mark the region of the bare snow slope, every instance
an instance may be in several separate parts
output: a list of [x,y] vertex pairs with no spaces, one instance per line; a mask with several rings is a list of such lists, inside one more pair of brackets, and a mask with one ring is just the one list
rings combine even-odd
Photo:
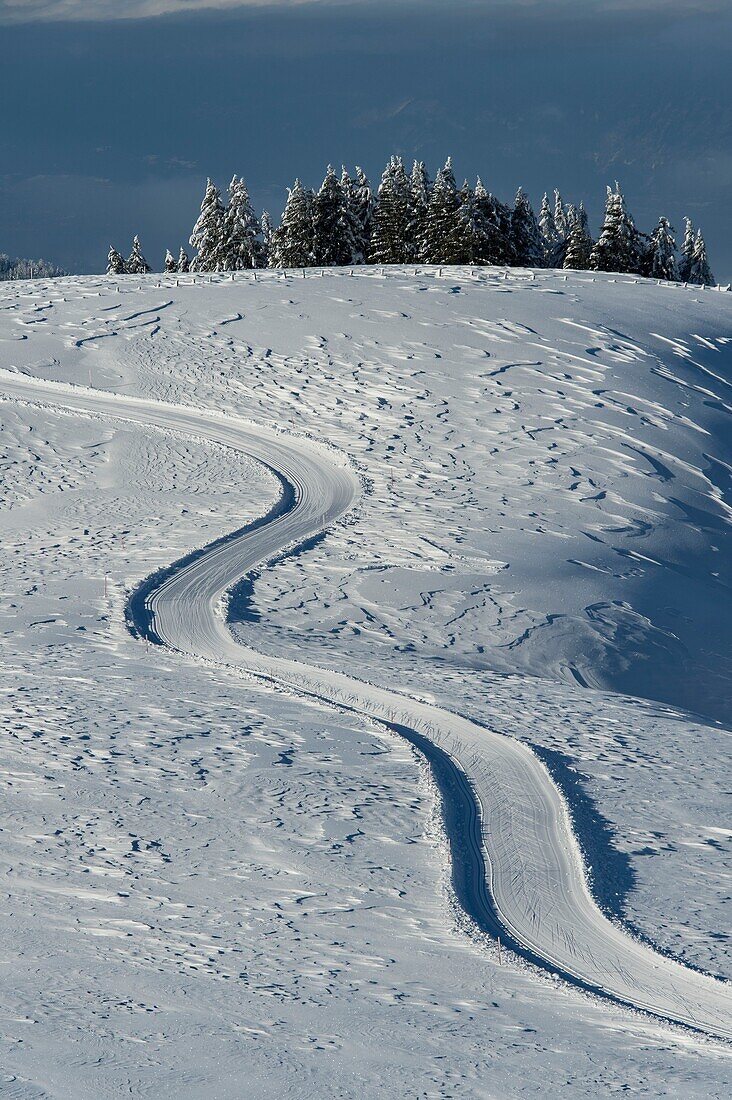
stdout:
[[[631,915],[657,940],[717,971],[725,969],[714,919],[723,834],[714,797],[722,734],[626,699],[617,701],[538,681],[496,679],[490,669],[524,669],[526,638],[491,644],[498,630],[523,621],[510,610],[518,595],[525,618],[543,611],[547,629],[532,632],[544,661],[529,669],[544,676],[614,677],[633,644],[652,672],[646,694],[668,699],[667,673],[688,661],[712,703],[696,709],[724,710],[724,684],[713,651],[725,649],[724,592],[724,440],[727,298],[706,293],[560,277],[514,278],[388,274],[385,278],[365,273],[292,281],[273,278],[175,289],[122,280],[122,296],[105,280],[64,281],[68,302],[43,301],[46,290],[23,286],[7,296],[1,335],[9,341],[2,361],[37,374],[187,400],[293,426],[329,438],[357,457],[373,485],[356,522],[276,571],[237,602],[241,631],[286,654],[294,646],[397,685],[405,680],[492,723],[512,717],[522,736],[600,763],[592,783],[619,824],[650,832],[645,856],[629,861],[637,879],[629,903],[647,888],[649,903]],[[632,623],[642,600],[648,625],[623,635],[616,625],[600,648],[581,654],[589,613],[566,615],[563,633],[551,629],[584,572],[599,572],[597,594],[624,591],[623,614]],[[679,565],[691,571],[697,619],[685,603],[679,630],[689,653],[654,647],[653,598],[679,599]],[[673,887],[675,844],[664,843],[680,763],[688,784],[681,814],[695,906]],[[533,369],[501,354],[501,343],[538,350]],[[715,597],[719,613],[706,626],[707,652],[691,643],[702,634],[699,613]],[[618,394],[646,408],[625,431]],[[351,595],[368,573],[377,585],[365,607]],[[569,468],[572,478],[589,475],[597,501],[564,482]],[[691,549],[683,544],[692,508],[699,511]],[[561,333],[583,324],[584,351]],[[564,545],[561,561],[555,546],[587,541],[595,558]],[[302,602],[297,616],[283,597],[297,586]],[[644,532],[617,521],[652,516]],[[647,313],[669,345],[645,332]],[[522,390],[496,380],[521,372]],[[716,555],[711,577],[705,573],[705,554]],[[587,663],[567,659],[571,643]],[[280,614],[268,612],[274,592]],[[332,631],[322,637],[324,611]]]

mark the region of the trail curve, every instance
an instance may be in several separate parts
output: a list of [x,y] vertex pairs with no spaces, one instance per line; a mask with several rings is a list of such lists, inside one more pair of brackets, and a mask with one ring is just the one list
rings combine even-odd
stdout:
[[591,991],[718,1038],[732,1040],[732,987],[662,956],[605,917],[593,899],[566,805],[543,763],[526,746],[440,707],[344,675],[289,659],[265,656],[234,641],[219,607],[227,591],[256,566],[315,535],[350,510],[360,493],[359,480],[344,459],[305,438],[274,432],[233,416],[36,379],[1,369],[0,397],[126,420],[213,441],[249,455],[273,471],[287,491],[286,499],[268,517],[178,562],[142,588],[130,609],[140,632],[174,650],[247,671],[281,687],[386,723],[418,745],[442,774],[441,787],[458,784],[460,798],[472,801],[474,813],[465,885],[510,943],[536,962]]

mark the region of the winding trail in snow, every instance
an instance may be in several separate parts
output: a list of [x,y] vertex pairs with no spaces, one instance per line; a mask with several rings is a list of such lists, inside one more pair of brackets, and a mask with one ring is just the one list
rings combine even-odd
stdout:
[[233,640],[220,607],[227,591],[255,567],[314,536],[349,511],[360,495],[360,483],[345,459],[308,439],[274,432],[234,416],[50,382],[3,370],[0,374],[0,397],[129,421],[219,443],[249,455],[275,473],[284,490],[279,504],[263,519],[179,561],[147,581],[130,600],[129,613],[139,633],[174,650],[261,677],[277,687],[382,722],[409,739],[429,758],[443,795],[446,826],[454,855],[457,894],[471,915],[491,933],[499,933],[525,957],[592,992],[718,1038],[732,1039],[732,985],[693,971],[657,953],[604,916],[593,898],[566,804],[543,763],[526,746],[435,705],[334,672],[289,659],[265,656]]

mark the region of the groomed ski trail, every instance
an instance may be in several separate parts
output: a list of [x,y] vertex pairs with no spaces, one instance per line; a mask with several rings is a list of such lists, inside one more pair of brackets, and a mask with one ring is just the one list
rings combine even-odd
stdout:
[[441,708],[334,672],[292,660],[265,656],[234,641],[219,608],[226,592],[254,567],[319,533],[348,511],[361,493],[358,479],[344,459],[305,438],[276,433],[234,416],[39,380],[0,369],[0,397],[129,421],[213,441],[246,454],[274,471],[287,493],[268,517],[183,559],[143,585],[129,607],[138,631],[174,650],[219,664],[236,667],[288,690],[373,718],[399,731],[424,751],[436,770],[451,770],[466,804],[474,799],[475,830],[483,849],[468,844],[476,911],[484,911],[524,955],[586,989],[711,1036],[732,1040],[732,991],[729,984],[691,970],[659,954],[606,918],[593,900],[566,805],[543,763],[524,745]]

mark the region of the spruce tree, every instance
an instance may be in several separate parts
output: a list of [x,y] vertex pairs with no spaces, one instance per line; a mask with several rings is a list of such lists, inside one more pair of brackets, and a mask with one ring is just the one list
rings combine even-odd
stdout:
[[140,275],[150,273],[151,269],[146,260],[142,252],[139,236],[135,235],[131,253],[125,265],[125,269],[128,274]]
[[643,250],[641,238],[631,216],[626,208],[625,201],[617,181],[615,191],[608,187],[604,220],[600,236],[593,249],[590,264],[591,270],[625,273],[641,273],[643,259]]
[[554,221],[557,233],[560,239],[566,239],[569,229],[569,223],[561,195],[559,189],[554,189]]
[[715,281],[708,262],[705,243],[701,230],[697,230],[695,238],[691,269],[688,278],[688,282],[696,285],[711,286],[715,285]]
[[375,264],[402,264],[409,261],[407,242],[408,210],[408,180],[400,157],[392,157],[384,171],[378,191],[377,203],[374,218],[369,261]]
[[[650,244],[650,237],[646,234],[639,232],[625,204],[625,200],[621,193],[621,204],[624,214],[627,231],[629,254],[629,272],[638,274],[642,269],[646,253]],[[620,186],[616,181],[616,190],[620,193]]]
[[452,238],[451,253],[447,262],[451,264],[471,265],[479,262],[483,246],[482,227],[473,190],[466,179],[458,194],[458,206],[454,216],[454,228]]
[[420,258],[421,244],[425,229],[427,212],[432,185],[424,163],[414,160],[409,182],[407,213],[407,248],[409,260],[413,262]]
[[352,191],[353,212],[355,217],[356,233],[355,241],[357,257],[356,262],[362,264],[366,262],[370,252],[375,206],[375,201],[369,181],[362,168],[357,165],[355,180]]
[[229,189],[229,201],[223,216],[221,253],[219,262],[221,270],[232,271],[249,270],[262,266],[263,249],[259,238],[260,226],[255,216],[245,181],[234,174]]
[[460,200],[449,156],[444,166],[437,174],[430,195],[425,217],[424,228],[420,242],[420,258],[424,263],[439,264],[447,264],[458,262],[453,258],[460,250],[458,234]]
[[312,212],[314,197],[311,191],[305,189],[298,178],[290,189],[280,225],[273,234],[270,266],[283,269],[308,267],[313,265],[313,235]]
[[497,231],[497,226],[492,199],[478,176],[473,194],[473,208],[477,234],[474,263],[482,265],[486,265],[496,262],[494,256],[496,249],[494,248],[493,237]]
[[606,192],[605,214],[599,237],[593,248],[590,262],[592,270],[613,270],[612,264],[619,249],[618,209],[617,196],[608,184]]
[[515,198],[514,207],[511,218],[511,234],[516,266],[527,267],[541,267],[544,258],[541,235],[535,214],[527,195],[520,187]]
[[695,237],[694,230],[691,219],[685,217],[685,230],[684,239],[682,247],[682,257],[679,266],[679,281],[688,283],[693,263],[695,244]]
[[555,266],[555,258],[559,239],[553,211],[550,206],[546,191],[543,196],[538,222],[542,241],[544,266],[548,268]]
[[332,166],[328,166],[326,174],[320,189],[315,198],[313,206],[313,254],[315,266],[346,266],[352,262],[355,246],[347,203],[347,198]]
[[107,275],[117,275],[124,274],[126,270],[124,257],[111,245],[108,254]]
[[675,281],[678,277],[678,272],[676,260],[676,243],[673,236],[673,230],[668,221],[665,217],[661,217],[656,228],[650,238],[649,246],[645,258],[644,274],[651,278],[670,281]]
[[567,219],[568,229],[565,253],[562,265],[564,269],[573,270],[585,270],[589,269],[593,246],[593,242],[587,227],[587,218],[583,206],[578,212],[572,206]]
[[223,230],[224,222],[224,210],[219,189],[208,179],[199,215],[190,238],[190,244],[198,253],[190,265],[192,271],[210,272],[221,270],[225,259]]
[[556,245],[549,266],[558,269],[563,267],[567,249],[570,221],[559,190],[555,188],[554,195],[554,222],[556,230]]
[[164,269],[166,273],[176,273],[178,270],[178,263],[172,254],[169,249],[166,252],[164,263]]
[[493,211],[493,216],[496,227],[496,232],[493,244],[494,252],[494,257],[491,262],[502,265],[512,265],[516,263],[516,256],[513,239],[512,220],[513,211],[511,207],[501,201],[491,194],[489,198]]
[[260,221],[262,240],[262,266],[266,267],[270,266],[270,262],[272,251],[272,240],[274,232],[269,211],[263,211]]
[[351,178],[346,166],[342,166],[340,181],[340,187],[343,200],[343,216],[346,229],[346,236],[350,244],[350,258],[345,262],[350,265],[363,264],[365,260],[366,250],[360,215],[360,200],[357,195],[358,184]]
[[477,237],[475,243],[475,254],[472,262],[483,265],[505,264],[511,262],[512,256],[509,239],[511,218],[509,208],[502,204],[491,194],[487,192],[479,176],[473,194],[473,207]]
[[179,273],[187,273],[190,269],[190,259],[184,247],[181,246],[177,263],[177,268]]

